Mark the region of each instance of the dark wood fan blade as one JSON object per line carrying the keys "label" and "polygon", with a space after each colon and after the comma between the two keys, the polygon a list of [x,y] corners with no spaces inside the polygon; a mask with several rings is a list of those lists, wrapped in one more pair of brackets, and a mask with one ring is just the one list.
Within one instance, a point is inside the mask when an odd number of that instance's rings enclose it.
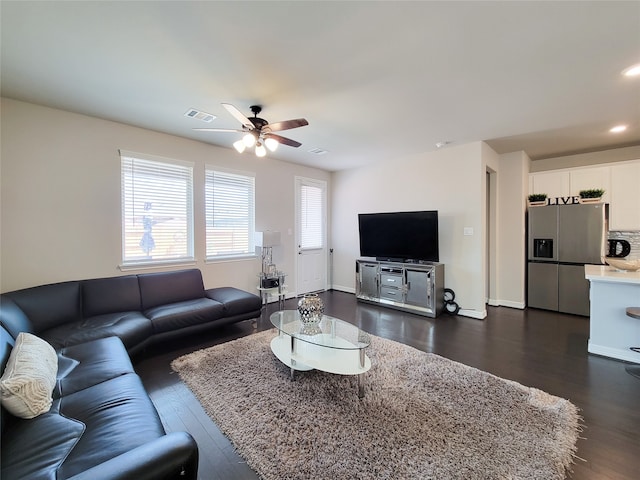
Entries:
{"label": "dark wood fan blade", "polygon": [[279,122],[267,124],[264,129],[272,132],[286,130],[300,127],[308,125],[308,121],[303,118],[296,119]]}
{"label": "dark wood fan blade", "polygon": [[226,103],[222,103],[222,106],[235,118],[246,128],[249,130],[253,130],[255,128],[253,123],[233,105]]}
{"label": "dark wood fan blade", "polygon": [[279,142],[281,144],[293,147],[298,147],[302,145],[301,143],[291,139],[274,134],[269,133],[263,136],[266,138],[272,138]]}
{"label": "dark wood fan blade", "polygon": [[239,133],[245,132],[245,130],[237,129],[232,129],[212,128],[194,128],[193,130],[197,131],[216,132],[241,132]]}

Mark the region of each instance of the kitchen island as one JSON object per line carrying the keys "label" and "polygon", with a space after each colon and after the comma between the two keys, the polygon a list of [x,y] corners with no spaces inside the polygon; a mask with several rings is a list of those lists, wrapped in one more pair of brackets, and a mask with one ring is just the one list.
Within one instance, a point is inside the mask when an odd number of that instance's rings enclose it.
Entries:
{"label": "kitchen island", "polygon": [[630,307],[640,307],[640,271],[633,272],[621,271],[609,266],[597,265],[585,265],[585,278],[590,281],[590,336],[588,344],[588,352],[634,363],[640,363],[640,353],[632,351],[629,347],[640,347],[640,320],[631,317],[626,314],[626,309]]}

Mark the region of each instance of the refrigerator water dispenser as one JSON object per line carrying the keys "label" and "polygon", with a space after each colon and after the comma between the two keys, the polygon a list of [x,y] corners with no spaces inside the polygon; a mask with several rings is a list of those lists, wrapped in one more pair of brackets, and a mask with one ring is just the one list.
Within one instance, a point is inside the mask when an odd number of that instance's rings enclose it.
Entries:
{"label": "refrigerator water dispenser", "polygon": [[534,252],[533,254],[534,258],[540,258],[553,259],[553,239],[542,239],[534,238],[533,241],[533,246]]}

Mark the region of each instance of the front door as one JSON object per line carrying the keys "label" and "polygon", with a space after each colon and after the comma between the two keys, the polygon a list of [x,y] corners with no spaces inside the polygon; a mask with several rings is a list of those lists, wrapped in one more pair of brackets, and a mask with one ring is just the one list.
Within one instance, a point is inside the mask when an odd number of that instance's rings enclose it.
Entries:
{"label": "front door", "polygon": [[302,177],[296,177],[296,244],[298,248],[297,262],[296,291],[298,295],[326,289],[327,267],[327,252],[326,241],[327,237],[326,200],[326,182]]}

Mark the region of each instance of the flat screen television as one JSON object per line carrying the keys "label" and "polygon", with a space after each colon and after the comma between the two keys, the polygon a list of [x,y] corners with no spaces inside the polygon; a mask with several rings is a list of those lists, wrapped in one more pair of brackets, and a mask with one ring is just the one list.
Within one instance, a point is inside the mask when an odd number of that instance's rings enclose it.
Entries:
{"label": "flat screen television", "polygon": [[419,261],[439,262],[438,211],[431,211],[396,212],[388,213],[370,213],[358,215],[360,242],[360,255],[364,257],[374,257],[379,260],[404,262]]}

